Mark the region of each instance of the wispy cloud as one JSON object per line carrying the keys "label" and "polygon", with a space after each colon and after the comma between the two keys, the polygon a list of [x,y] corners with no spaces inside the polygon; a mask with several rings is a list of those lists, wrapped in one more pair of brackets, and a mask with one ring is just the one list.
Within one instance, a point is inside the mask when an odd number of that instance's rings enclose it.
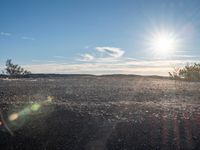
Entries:
{"label": "wispy cloud", "polygon": [[96,51],[92,54],[87,53],[79,55],[80,57],[75,60],[79,61],[90,62],[97,63],[101,63],[99,62],[105,63],[116,62],[120,61],[123,57],[122,57],[125,51],[120,48],[112,47],[96,47],[94,50]]}
{"label": "wispy cloud", "polygon": [[91,61],[95,59],[96,58],[92,55],[87,53],[85,54],[79,55],[82,57],[76,60],[80,61]]}
{"label": "wispy cloud", "polygon": [[52,60],[42,60],[35,59],[31,60],[32,62],[37,63],[56,63],[56,61]]}
{"label": "wispy cloud", "polygon": [[0,35],[3,36],[11,36],[11,33],[5,32],[0,32]]}
{"label": "wispy cloud", "polygon": [[34,41],[36,39],[32,37],[22,36],[21,39],[25,40],[29,40]]}
{"label": "wispy cloud", "polygon": [[198,56],[190,55],[174,55],[174,58],[177,59],[198,59],[199,57]]}
{"label": "wispy cloud", "polygon": [[[55,73],[78,74],[97,74],[95,75],[104,74],[130,74],[153,75],[158,75],[167,76],[169,71],[173,70],[175,66],[181,67],[189,63],[193,63],[195,62],[200,63],[194,56],[188,55],[178,55],[171,59],[149,59],[145,58],[137,59],[128,57],[124,57],[123,55],[125,51],[121,48],[107,47],[95,47],[93,54],[87,53],[79,55],[79,58],[74,61],[70,63],[62,63],[57,61],[56,62],[52,61],[46,61],[40,62],[40,64],[35,61],[37,63],[33,65],[29,65],[23,66],[27,69],[30,70],[34,73]],[[62,59],[67,57],[61,56],[54,56],[54,58]],[[68,60],[65,58],[65,62]],[[106,55],[103,54],[106,53]]]}
{"label": "wispy cloud", "polygon": [[[20,38],[19,34],[17,37],[17,35],[13,37],[20,39],[21,37],[21,39],[26,40],[34,41],[36,39],[33,37],[25,36],[21,36]],[[0,32],[0,36],[12,36],[13,34],[6,32]]]}
{"label": "wispy cloud", "polygon": [[58,56],[54,56],[54,58],[59,59],[66,59],[68,57],[64,56],[62,56],[56,55]]}
{"label": "wispy cloud", "polygon": [[152,75],[160,75],[167,76],[169,71],[172,71],[174,66],[184,66],[187,62],[191,63],[195,61],[191,60],[184,60],[186,61],[180,60],[137,60],[123,59],[123,60],[110,63],[103,62],[94,62],[96,63],[90,62],[85,62],[83,63],[77,62],[73,64],[67,63],[48,63],[40,64],[28,65],[22,66],[25,68],[32,71],[34,73],[56,73],[79,74],[97,74],[95,75],[102,74],[116,74],[114,73],[121,74],[131,74]]}
{"label": "wispy cloud", "polygon": [[112,47],[96,47],[96,49],[97,51],[105,53],[112,57],[118,58],[122,56],[123,56],[124,52],[125,51],[120,48]]}

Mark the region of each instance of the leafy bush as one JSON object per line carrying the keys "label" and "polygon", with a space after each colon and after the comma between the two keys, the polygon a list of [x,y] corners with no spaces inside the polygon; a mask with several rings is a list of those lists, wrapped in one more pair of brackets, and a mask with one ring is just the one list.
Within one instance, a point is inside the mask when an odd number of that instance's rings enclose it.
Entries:
{"label": "leafy bush", "polygon": [[173,70],[175,71],[171,72],[173,73],[169,72],[170,77],[174,79],[182,79],[190,81],[200,81],[200,64],[195,63],[193,64],[187,64],[185,67],[181,68],[177,68]]}
{"label": "leafy bush", "polygon": [[24,75],[31,74],[31,72],[24,69],[20,66],[16,64],[13,64],[11,59],[8,59],[6,62],[6,66],[5,70],[7,75],[13,76],[20,75]]}

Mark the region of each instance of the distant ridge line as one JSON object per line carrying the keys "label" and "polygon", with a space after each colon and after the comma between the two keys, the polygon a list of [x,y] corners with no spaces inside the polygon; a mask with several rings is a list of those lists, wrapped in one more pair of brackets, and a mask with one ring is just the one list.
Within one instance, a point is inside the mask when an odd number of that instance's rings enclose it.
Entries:
{"label": "distant ridge line", "polygon": [[170,78],[165,76],[149,75],[144,75],[128,74],[108,74],[100,75],[84,74],[36,74],[20,75],[11,75],[13,76],[5,75],[1,74],[0,77],[1,78],[47,78],[62,77],[144,77],[159,78]]}

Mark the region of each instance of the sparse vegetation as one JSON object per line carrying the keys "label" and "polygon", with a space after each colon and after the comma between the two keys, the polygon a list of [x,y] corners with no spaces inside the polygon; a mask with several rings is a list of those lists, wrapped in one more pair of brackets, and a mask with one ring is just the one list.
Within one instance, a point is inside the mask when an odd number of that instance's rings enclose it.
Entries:
{"label": "sparse vegetation", "polygon": [[169,72],[169,76],[173,79],[181,79],[191,81],[200,81],[200,64],[196,63],[192,64],[188,64],[182,68],[174,68],[174,70],[171,74],[171,72]]}
{"label": "sparse vegetation", "polygon": [[26,70],[17,64],[13,64],[11,59],[8,59],[6,62],[6,64],[5,73],[10,76],[14,76],[23,75],[31,74],[31,72]]}

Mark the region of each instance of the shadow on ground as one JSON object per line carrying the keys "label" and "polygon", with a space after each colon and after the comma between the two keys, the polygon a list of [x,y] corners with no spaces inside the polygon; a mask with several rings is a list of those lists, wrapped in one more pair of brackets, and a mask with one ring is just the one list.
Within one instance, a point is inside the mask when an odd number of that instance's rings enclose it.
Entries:
{"label": "shadow on ground", "polygon": [[118,150],[125,149],[127,150],[136,149],[197,149],[200,145],[200,117],[196,116],[187,119],[182,118],[183,114],[177,114],[175,113],[173,118],[166,118],[163,111],[157,118],[151,114],[141,116],[143,120],[126,121],[114,120],[111,121],[104,116],[100,117],[94,117],[84,112],[80,113],[67,109],[61,106],[57,106],[52,109],[53,111],[48,111],[50,106],[45,106],[41,114],[33,115],[21,126],[17,129],[13,130],[14,134],[12,137],[5,129],[0,131],[0,145],[1,149],[48,149],[79,150],[83,149],[88,150],[99,150],[103,149],[112,150]]}

